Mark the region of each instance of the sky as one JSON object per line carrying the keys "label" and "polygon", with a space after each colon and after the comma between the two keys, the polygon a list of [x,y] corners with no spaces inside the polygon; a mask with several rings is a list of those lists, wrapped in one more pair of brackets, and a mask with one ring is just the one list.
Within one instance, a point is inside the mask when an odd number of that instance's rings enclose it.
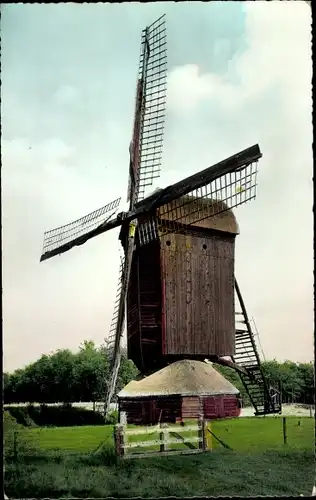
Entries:
{"label": "sky", "polygon": [[119,262],[118,230],[104,234],[58,257],[39,263],[44,231],[70,222],[121,196],[126,203],[129,156],[128,152],[132,129],[141,30],[162,14],[167,13],[168,55],[168,94],[162,176],[150,190],[168,185],[209,166],[256,143],[260,145],[263,156],[259,163],[257,199],[237,208],[235,212],[240,228],[236,243],[236,275],[250,317],[254,317],[266,359],[309,361],[313,358],[313,228],[311,58],[311,13],[306,1],[273,2],[255,2],[84,4],[16,4],[2,6],[2,248],[4,371],[12,371],[58,349],[76,350],[83,340],[92,340],[99,345],[108,334],[116,291]]}

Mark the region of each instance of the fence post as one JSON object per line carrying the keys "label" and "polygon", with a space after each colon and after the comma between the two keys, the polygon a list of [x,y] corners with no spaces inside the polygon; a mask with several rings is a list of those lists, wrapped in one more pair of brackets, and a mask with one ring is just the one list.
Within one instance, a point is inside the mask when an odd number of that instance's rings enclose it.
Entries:
{"label": "fence post", "polygon": [[117,456],[121,457],[123,456],[125,452],[125,448],[124,447],[125,441],[124,437],[125,437],[124,429],[123,425],[119,424],[117,424],[114,431],[115,435],[115,447]]}
{"label": "fence post", "polygon": [[204,418],[202,414],[199,418],[199,423],[198,421],[199,428],[198,432],[199,440],[199,444],[198,442],[199,448],[205,450],[205,442],[204,423]]}
{"label": "fence post", "polygon": [[160,442],[161,440],[160,447],[160,451],[167,451],[168,447],[168,432],[166,428],[168,424],[160,423]]}
{"label": "fence post", "polygon": [[204,433],[205,447],[207,450],[211,450],[212,448],[212,440],[210,432],[208,432],[208,429],[211,429],[211,422],[207,420],[205,420],[204,425]]}
{"label": "fence post", "polygon": [[160,452],[164,452],[165,450],[165,435],[162,424],[160,422],[160,442],[161,440],[160,445]]}
{"label": "fence post", "polygon": [[287,436],[286,421],[286,417],[283,417],[283,440],[284,444],[287,444]]}

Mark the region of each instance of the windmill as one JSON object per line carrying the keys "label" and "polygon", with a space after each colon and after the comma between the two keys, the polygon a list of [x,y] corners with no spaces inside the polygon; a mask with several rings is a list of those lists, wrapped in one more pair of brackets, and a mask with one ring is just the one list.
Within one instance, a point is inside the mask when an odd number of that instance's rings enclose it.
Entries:
{"label": "windmill", "polygon": [[[238,371],[258,414],[277,412],[281,409],[270,396],[269,387],[263,375],[251,328],[237,282],[234,277],[233,258],[235,236],[239,233],[231,209],[254,198],[256,194],[257,163],[262,155],[259,146],[255,145],[174,184],[145,197],[145,191],[160,174],[165,117],[167,64],[165,15],[142,31],[133,133],[129,151],[130,155],[128,192],[129,210],[117,214],[120,198],[74,222],[45,233],[41,261],[65,252],[109,230],[121,227],[119,238],[125,252],[121,262],[115,309],[108,339],[111,364],[105,406],[107,413],[115,388],[120,362],[120,345],[127,310],[128,354],[144,374],[182,358],[207,359],[232,367]],[[180,256],[186,260],[185,272],[180,271],[174,279],[180,286],[184,278],[191,291],[187,289],[185,301],[191,309],[203,298],[198,290],[192,298],[192,284],[199,271],[196,258],[198,252],[206,267],[206,274],[215,261],[219,246],[225,247],[231,258],[225,261],[225,284],[228,301],[223,294],[216,307],[226,307],[224,313],[208,309],[207,319],[221,317],[222,323],[211,323],[209,333],[204,320],[183,328],[180,317],[176,324],[172,323],[172,313],[167,311],[167,302],[171,303],[175,296],[174,287],[162,289],[162,282],[175,285],[168,277],[167,267],[174,269]],[[242,320],[247,329],[235,328],[234,291],[241,306]],[[171,336],[181,330],[186,331],[187,339],[176,339]],[[206,282],[205,287],[212,295],[214,286]],[[227,228],[218,231],[224,219]],[[193,253],[198,241],[199,249]],[[211,255],[208,245],[215,251]]]}

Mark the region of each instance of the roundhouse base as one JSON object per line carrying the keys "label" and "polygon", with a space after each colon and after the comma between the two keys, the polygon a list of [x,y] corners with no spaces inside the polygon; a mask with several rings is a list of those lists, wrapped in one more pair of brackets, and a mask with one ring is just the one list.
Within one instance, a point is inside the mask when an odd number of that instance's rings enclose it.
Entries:
{"label": "roundhouse base", "polygon": [[119,399],[119,412],[126,412],[126,424],[147,425],[156,425],[159,423],[174,423],[192,419],[198,419],[202,414],[206,420],[237,417],[240,415],[241,407],[239,397],[234,395],[222,395],[220,396],[179,396],[157,397],[129,398]]}

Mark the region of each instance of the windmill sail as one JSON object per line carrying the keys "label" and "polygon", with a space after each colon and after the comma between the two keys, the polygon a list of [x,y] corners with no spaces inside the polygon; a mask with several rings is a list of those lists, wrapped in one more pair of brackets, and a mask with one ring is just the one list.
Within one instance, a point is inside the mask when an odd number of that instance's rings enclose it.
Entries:
{"label": "windmill sail", "polygon": [[[130,165],[128,199],[130,203],[130,211],[133,211],[136,203],[143,198],[146,186],[152,184],[154,178],[159,177],[162,151],[164,117],[166,100],[166,49],[165,16],[163,16],[142,32],[141,51],[136,97],[136,106],[132,141],[130,147]],[[110,404],[115,388],[120,362],[120,342],[123,330],[125,315],[125,304],[128,287],[134,247],[134,232],[135,222],[131,219],[130,232],[125,250],[125,258],[121,293],[118,308],[118,317],[115,330],[112,334],[113,338],[113,354],[110,367],[110,377],[105,404],[105,413],[109,411]]]}
{"label": "windmill sail", "polygon": [[141,50],[136,96],[136,105],[133,134],[133,138],[130,147],[130,169],[128,199],[131,203],[130,208],[144,197],[146,187],[152,185],[154,179],[159,177],[161,165],[164,129],[166,98],[167,72],[167,53],[166,24],[164,15],[142,31]]}
{"label": "windmill sail", "polygon": [[121,256],[120,263],[120,269],[114,308],[109,334],[107,339],[108,353],[111,370],[110,371],[110,376],[107,385],[107,392],[104,409],[104,413],[107,413],[115,387],[120,363],[120,345],[121,335],[123,330],[125,302],[124,299],[124,287],[125,265],[125,258]]}
{"label": "windmill sail", "polygon": [[[170,224],[172,231],[178,231],[183,223],[191,224],[204,219],[218,213],[209,207],[208,212],[204,212],[200,209],[193,208],[192,213],[186,213],[186,222],[176,220],[173,226],[165,214],[163,219],[161,214],[169,213],[174,207],[183,203],[180,199],[186,195],[198,193],[200,199],[204,198],[201,193],[209,193],[204,197],[207,201],[219,191],[225,200],[232,203],[236,206],[247,201],[255,196],[256,182],[255,178],[257,169],[250,166],[262,157],[259,146],[255,145],[198,173],[160,191],[138,202],[133,209],[126,213],[121,213],[113,220],[113,216],[119,204],[119,199],[92,213],[66,226],[45,233],[44,244],[44,249],[41,261],[69,250],[75,246],[81,245],[91,238],[122,225],[128,226],[132,221],[141,217],[145,220],[139,229],[139,235],[142,231],[148,235],[147,228],[151,223],[156,229],[161,219],[166,227]],[[149,235],[148,242],[160,236],[157,232],[156,236]],[[105,220],[101,218],[107,211],[111,213]],[[161,212],[158,218],[157,209]]]}
{"label": "windmill sail", "polygon": [[112,341],[109,345],[110,355],[110,377],[108,385],[104,408],[105,414],[107,414],[115,388],[120,364],[120,343],[123,332],[125,316],[125,304],[130,275],[134,245],[134,239],[131,235],[125,255],[125,259],[122,263],[122,274],[121,285],[117,305],[117,311],[112,332]]}
{"label": "windmill sail", "polygon": [[109,357],[112,361],[115,343],[117,326],[119,321],[120,309],[120,304],[122,291],[122,287],[124,276],[124,263],[125,259],[121,255],[120,260],[120,264],[119,277],[117,286],[117,290],[114,307],[112,319],[109,334],[106,340],[108,345],[108,351]]}
{"label": "windmill sail", "polygon": [[[238,206],[256,197],[257,160],[262,156],[258,146],[253,146],[216,166],[182,181],[171,187],[161,191],[158,197],[159,203],[156,202],[157,209],[148,216],[146,221],[139,228],[139,243],[143,245],[171,232],[178,232],[209,218],[218,215],[227,210]],[[175,196],[170,196],[170,192],[176,192]]]}
{"label": "windmill sail", "polygon": [[121,198],[119,198],[99,209],[90,213],[83,217],[63,226],[51,230],[44,233],[43,251],[40,260],[42,261],[66,251],[75,246],[82,236],[92,232],[97,228],[111,219],[115,214],[119,206]]}

